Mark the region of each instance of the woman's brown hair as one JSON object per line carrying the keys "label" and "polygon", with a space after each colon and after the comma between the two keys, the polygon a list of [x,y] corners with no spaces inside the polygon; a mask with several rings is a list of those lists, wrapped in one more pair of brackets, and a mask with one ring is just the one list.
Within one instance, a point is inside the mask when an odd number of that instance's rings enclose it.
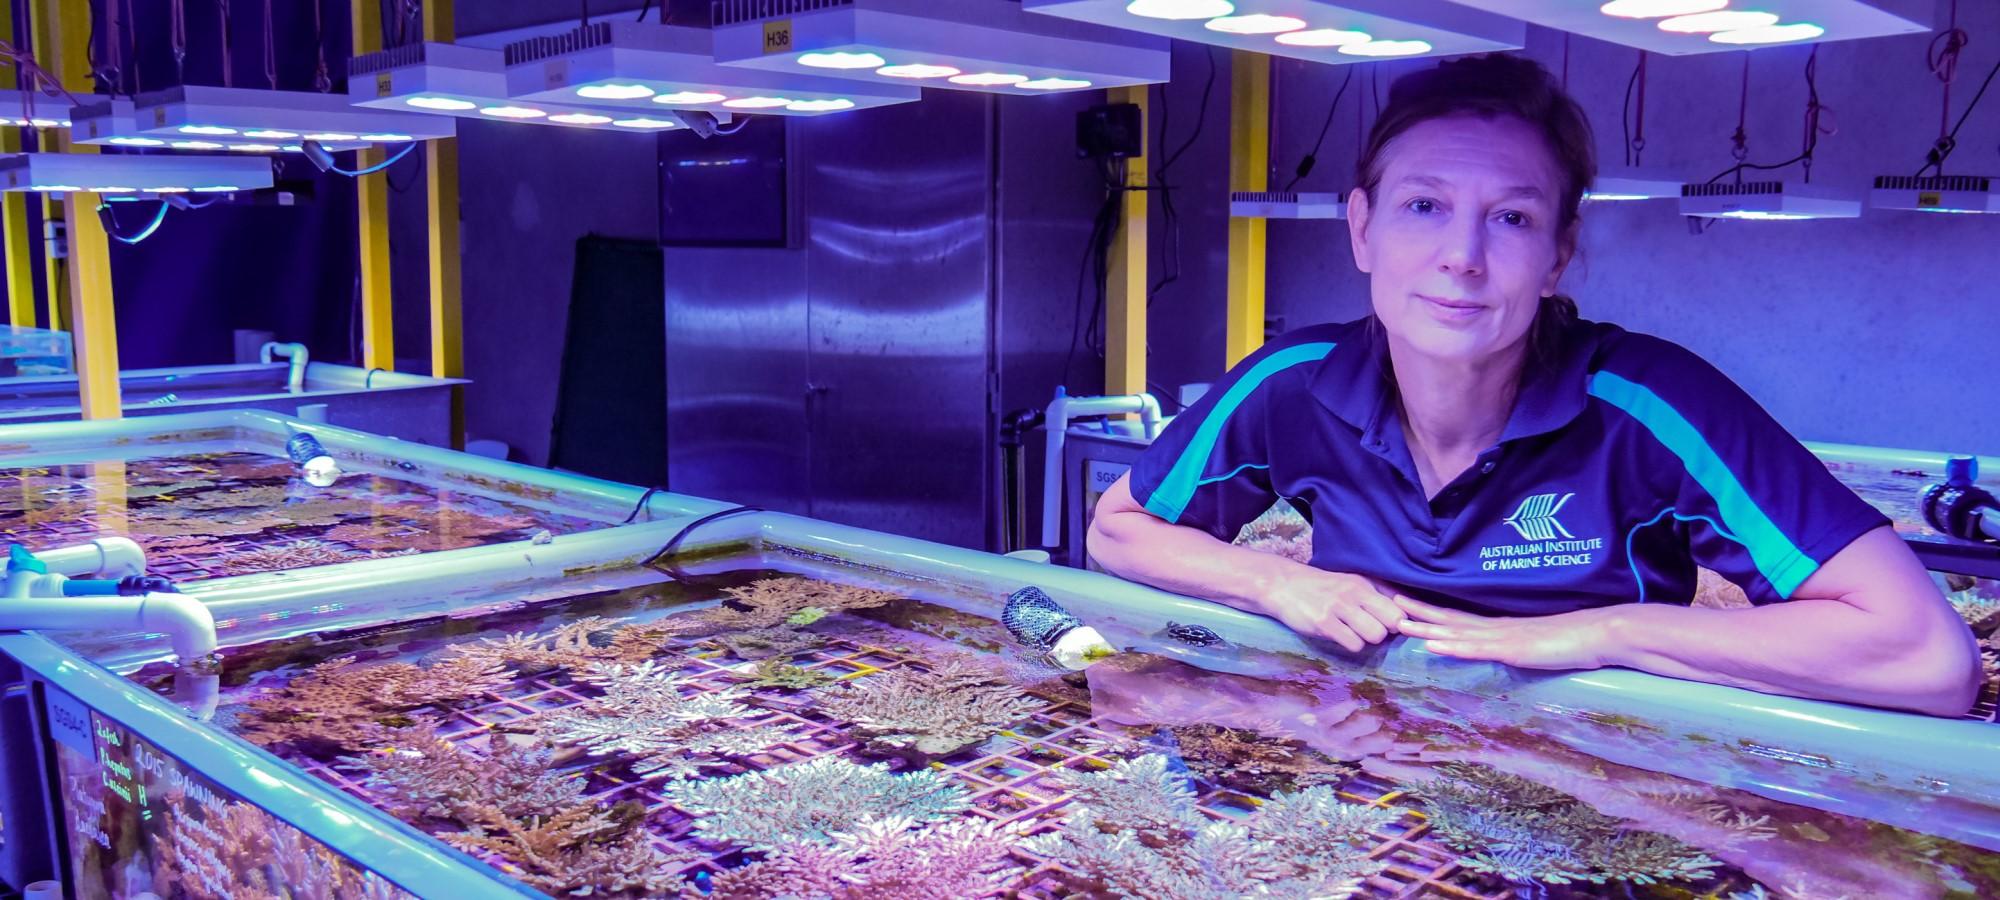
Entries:
{"label": "woman's brown hair", "polygon": [[[1437,66],[1403,75],[1392,84],[1388,103],[1375,122],[1357,165],[1356,181],[1374,207],[1386,163],[1385,152],[1395,139],[1422,122],[1454,116],[1512,117],[1527,123],[1543,138],[1562,178],[1558,199],[1558,240],[1573,241],[1581,200],[1597,173],[1594,135],[1583,110],[1544,67],[1530,58],[1503,54],[1488,54],[1444,61]],[[1544,299],[1530,334],[1530,358],[1545,361],[1556,335],[1578,315],[1574,300],[1558,295]]]}

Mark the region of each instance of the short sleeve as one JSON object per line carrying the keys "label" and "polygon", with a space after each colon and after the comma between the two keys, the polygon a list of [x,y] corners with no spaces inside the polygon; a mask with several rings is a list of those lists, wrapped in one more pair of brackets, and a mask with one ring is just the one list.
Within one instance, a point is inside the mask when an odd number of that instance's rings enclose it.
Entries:
{"label": "short sleeve", "polygon": [[1590,393],[1628,414],[1666,451],[1659,464],[1678,470],[1671,479],[1671,514],[1686,526],[1694,561],[1743,587],[1750,599],[1760,604],[1788,599],[1827,561],[1861,535],[1891,521],[1835,478],[1821,462],[1742,389],[1708,363],[1685,349],[1656,339],[1631,336],[1645,343],[1636,364],[1597,371],[1591,376]]}
{"label": "short sleeve", "polygon": [[1269,345],[1238,364],[1200,400],[1175,418],[1133,466],[1129,485],[1134,498],[1149,511],[1169,523],[1198,528],[1222,540],[1232,541],[1242,526],[1269,509],[1278,498],[1270,485],[1271,428],[1274,400],[1287,394],[1335,345],[1327,341],[1296,341]]}

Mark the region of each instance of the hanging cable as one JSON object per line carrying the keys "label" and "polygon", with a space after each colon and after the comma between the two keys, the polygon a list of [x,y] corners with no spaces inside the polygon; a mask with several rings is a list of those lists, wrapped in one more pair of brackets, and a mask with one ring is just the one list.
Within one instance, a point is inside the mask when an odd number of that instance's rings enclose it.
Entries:
{"label": "hanging cable", "polygon": [[358,170],[349,170],[341,168],[331,162],[331,154],[320,147],[316,154],[311,148],[319,147],[316,143],[308,142],[308,158],[313,160],[322,170],[349,177],[360,177],[385,170],[410,154],[417,147],[415,143],[406,144],[392,156],[377,164]]}
{"label": "hanging cable", "polygon": [[316,90],[322,93],[330,92],[332,84],[327,63],[323,23],[322,0],[313,0],[313,12],[314,32],[317,56],[314,84]]}
{"label": "hanging cable", "polygon": [[138,244],[153,235],[162,224],[167,214],[168,204],[164,201],[159,201],[159,207],[149,224],[140,230],[137,234],[129,236],[120,233],[115,214],[110,203],[100,201],[96,211],[104,222],[107,235],[122,243],[130,245]]}
{"label": "hanging cable", "polygon": [[[122,59],[122,43],[119,36],[122,30],[121,9],[117,0],[107,0],[105,7],[106,38],[104,42],[106,55],[105,64],[101,67],[93,65],[92,73],[104,86],[105,92],[115,96],[123,86]],[[96,20],[93,16],[91,25],[92,35],[90,46],[94,53],[95,47]]]}
{"label": "hanging cable", "polygon": [[1810,166],[1820,137],[1837,133],[1837,128],[1822,124],[1822,117],[1830,117],[1834,111],[1820,102],[1816,84],[1816,61],[1818,48],[1815,47],[1804,69],[1807,92],[1805,112],[1807,129],[1803,148],[1798,155],[1778,163],[1762,164],[1748,162],[1747,108],[1748,96],[1748,77],[1747,52],[1738,128],[1732,139],[1732,155],[1737,159],[1737,164],[1706,180],[1710,184],[1734,174],[1739,184],[1742,180],[1742,173],[1747,170],[1773,170],[1803,163],[1805,167],[1805,177],[1810,180]]}
{"label": "hanging cable", "polygon": [[263,45],[265,75],[270,89],[274,91],[278,89],[272,0],[264,0]]}
{"label": "hanging cable", "polygon": [[[127,94],[134,95],[144,91],[141,60],[136,41],[136,15],[132,5],[132,0],[123,0],[124,12],[122,19],[124,30],[125,51],[131,62],[131,82],[127,89]],[[121,0],[109,0],[115,4]]]}
{"label": "hanging cable", "polygon": [[1298,183],[1311,172],[1316,164],[1316,159],[1332,123],[1339,104],[1353,79],[1355,67],[1349,66],[1347,73],[1329,106],[1322,128],[1312,150],[1301,159],[1293,176],[1284,188],[1284,192],[1290,193]]}
{"label": "hanging cable", "polygon": [[230,8],[230,0],[217,0],[220,36],[222,79],[224,87],[233,87],[233,73],[231,44],[229,30]]}
{"label": "hanging cable", "polygon": [[170,0],[171,36],[172,53],[176,69],[176,81],[185,85],[185,71],[184,66],[187,45],[184,0]]}
{"label": "hanging cable", "polygon": [[1648,75],[1648,54],[1641,49],[1638,65],[1637,106],[1634,117],[1635,121],[1633,133],[1629,146],[1633,166],[1643,166],[1643,151],[1645,147],[1645,117]]}
{"label": "hanging cable", "polygon": [[1643,65],[1643,51],[1641,51],[1641,62],[1635,66],[1628,78],[1621,110],[1621,129],[1624,163],[1628,167],[1633,165],[1632,149],[1631,109],[1635,92],[1640,75],[1640,70]]}
{"label": "hanging cable", "polygon": [[1947,129],[1946,124],[1950,122],[1950,96],[1963,48],[1969,43],[1969,34],[1956,23],[1957,2],[1952,0],[1950,28],[1934,39],[1927,51],[1926,63],[1942,84],[1940,136],[1927,153],[1925,164],[1917,170],[1918,177],[1934,168],[1938,176],[1944,175],[1942,165],[1956,148],[1956,136],[1981,100],[2000,69],[2000,61],[1996,63],[1956,122]]}

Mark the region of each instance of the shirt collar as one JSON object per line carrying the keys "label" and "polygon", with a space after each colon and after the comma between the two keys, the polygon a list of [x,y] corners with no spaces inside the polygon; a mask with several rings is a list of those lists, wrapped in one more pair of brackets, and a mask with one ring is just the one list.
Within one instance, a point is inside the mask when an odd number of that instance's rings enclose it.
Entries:
{"label": "shirt collar", "polygon": [[[1576,319],[1557,331],[1539,361],[1530,359],[1501,443],[1562,429],[1584,411],[1588,402],[1588,378],[1599,343],[1614,327]],[[1378,434],[1386,421],[1400,421],[1400,417],[1385,418],[1386,412],[1392,412],[1395,393],[1385,336],[1372,316],[1353,323],[1350,331],[1320,365],[1312,381],[1312,393],[1324,407],[1363,434],[1364,441],[1381,442],[1385,436]]]}

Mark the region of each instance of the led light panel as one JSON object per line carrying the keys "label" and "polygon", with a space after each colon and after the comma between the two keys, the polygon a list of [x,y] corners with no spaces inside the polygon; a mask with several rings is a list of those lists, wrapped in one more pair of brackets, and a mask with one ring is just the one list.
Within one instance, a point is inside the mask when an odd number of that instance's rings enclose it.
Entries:
{"label": "led light panel", "polygon": [[818,0],[725,0],[715,5],[714,59],[722,64],[780,72],[836,76],[898,85],[919,84],[942,88],[1026,95],[1166,82],[1170,74],[1169,42],[1163,37],[1025,13],[1016,0],[850,0],[834,4]]}
{"label": "led light panel", "polygon": [[505,51],[507,93],[517,105],[579,102],[587,94],[590,103],[639,113],[676,108],[788,115],[820,115],[918,100],[922,92],[916,85],[878,83],[816,74],[772,71],[716,64],[712,52],[711,33],[706,29],[627,22],[599,22],[553,38],[537,38],[509,45]]}
{"label": "led light panel", "polygon": [[[139,132],[153,137],[186,138],[212,138],[293,133],[303,140],[318,140],[324,143],[390,143],[453,137],[456,124],[448,118],[354,106],[346,94],[211,87],[189,85],[137,96],[135,103],[136,122]],[[374,140],[360,141],[363,135],[380,136]]]}
{"label": "led light panel", "polygon": [[1230,197],[1230,216],[1238,218],[1288,219],[1347,219],[1346,195],[1341,193],[1243,192],[1231,192]]}
{"label": "led light panel", "polygon": [[1679,213],[1688,216],[1757,220],[1791,220],[1859,217],[1862,209],[1861,201],[1848,193],[1834,188],[1793,182],[1765,181],[1739,184],[1690,184],[1682,187]]}
{"label": "led light panel", "polygon": [[1334,64],[1362,62],[1378,59],[1456,55],[1521,48],[1525,43],[1525,23],[1469,4],[1429,0],[1155,0],[1021,0],[1026,11],[1185,40]]}
{"label": "led light panel", "polygon": [[[175,150],[199,152],[301,153],[305,132],[270,129],[247,129],[233,135],[206,134],[196,131],[167,134],[149,134],[138,129],[134,101],[126,98],[114,98],[75,107],[71,138],[78,143],[157,150]],[[372,146],[374,142],[360,140],[345,141],[328,140],[320,142],[330,151],[339,152]],[[394,138],[402,135],[368,135],[372,138]]]}
{"label": "led light panel", "polygon": [[1895,209],[1927,212],[1979,214],[2000,213],[2000,183],[1987,176],[1883,176],[1875,179],[1869,206],[1880,209]]}
{"label": "led light panel", "polygon": [[72,104],[69,97],[61,96],[52,97],[42,93],[13,89],[0,89],[0,126],[51,128],[71,128],[73,106],[96,102],[102,98],[92,94],[74,94],[76,103]]}
{"label": "led light panel", "polygon": [[191,156],[167,154],[110,154],[32,153],[0,156],[0,191],[54,192],[91,191],[113,195],[141,193],[204,193],[268,188],[273,184],[272,165],[268,158],[249,156]]}
{"label": "led light panel", "polygon": [[[349,68],[349,98],[354,105],[474,119],[498,120],[623,132],[668,130],[682,126],[667,113],[673,106],[655,104],[646,109],[573,103],[528,102],[509,98],[502,50],[441,43],[420,43],[353,58]],[[721,124],[732,120],[727,112],[716,108]]]}
{"label": "led light panel", "polygon": [[1683,179],[1661,172],[1648,170],[1618,167],[1601,171],[1584,196],[1584,200],[1599,202],[1679,198],[1682,194]]}
{"label": "led light panel", "polygon": [[1539,25],[1666,55],[1688,55],[1754,48],[1758,46],[1834,41],[1928,32],[1936,20],[1933,0],[1657,0],[1481,0],[1480,7]]}

